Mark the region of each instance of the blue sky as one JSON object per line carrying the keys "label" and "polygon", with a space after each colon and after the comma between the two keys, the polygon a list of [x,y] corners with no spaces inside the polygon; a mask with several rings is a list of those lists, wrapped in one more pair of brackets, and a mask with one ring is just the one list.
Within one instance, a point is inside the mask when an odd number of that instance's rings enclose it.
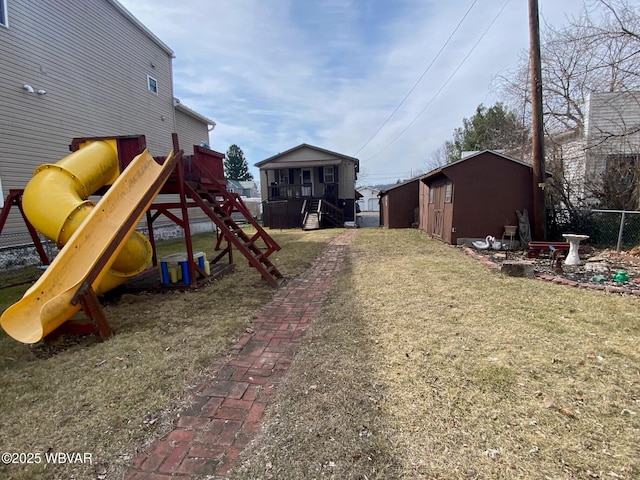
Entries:
{"label": "blue sky", "polygon": [[[224,153],[233,142],[243,150],[255,177],[259,177],[253,164],[304,142],[361,159],[360,185],[394,182],[422,171],[430,154],[453,136],[454,129],[482,103],[489,106],[500,100],[491,88],[491,79],[517,67],[519,56],[529,47],[527,0],[478,0],[439,57],[434,58],[475,0],[181,0],[119,0],[124,6],[174,51],[174,95],[186,105],[218,123],[210,135],[210,147]],[[542,24],[564,25],[567,17],[581,14],[583,0],[539,0]],[[374,135],[415,84],[430,63],[434,63],[410,95],[379,132]],[[484,37],[478,41],[501,10],[500,14]]]}

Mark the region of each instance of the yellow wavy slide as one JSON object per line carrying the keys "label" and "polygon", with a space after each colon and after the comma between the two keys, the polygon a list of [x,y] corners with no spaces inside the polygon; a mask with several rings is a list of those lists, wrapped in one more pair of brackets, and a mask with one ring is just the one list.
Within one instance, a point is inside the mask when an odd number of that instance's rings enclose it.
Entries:
{"label": "yellow wavy slide", "polygon": [[[1,326],[13,338],[24,343],[36,343],[72,317],[81,308],[80,304],[72,305],[71,300],[90,274],[94,279],[91,286],[98,295],[114,288],[145,269],[150,264],[152,249],[146,237],[134,230],[175,166],[177,158],[172,152],[160,166],[146,150],[135,158],[120,175],[116,142],[111,140],[99,140],[90,143],[55,164],[46,164],[39,167],[23,193],[23,207],[28,219],[42,234],[55,241],[62,249],[43,274],[18,302],[6,310],[0,319]],[[86,199],[104,185],[112,185],[96,205]],[[114,249],[113,243],[128,236],[128,240],[120,242]]]}

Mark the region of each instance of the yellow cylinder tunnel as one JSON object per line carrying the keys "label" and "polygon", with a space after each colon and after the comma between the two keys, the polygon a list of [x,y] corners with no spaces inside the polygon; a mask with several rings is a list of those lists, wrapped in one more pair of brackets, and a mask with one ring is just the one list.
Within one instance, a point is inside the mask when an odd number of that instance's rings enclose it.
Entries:
{"label": "yellow cylinder tunnel", "polygon": [[[36,169],[33,177],[26,187],[23,196],[23,206],[25,214],[34,227],[46,237],[55,242],[61,249],[96,205],[87,198],[106,185],[111,185],[119,175],[119,169],[117,145],[115,140],[101,140],[88,143],[55,164],[44,164]],[[96,293],[101,294],[123,283],[128,279],[143,271],[151,262],[152,248],[146,237],[138,232],[134,232],[130,237],[97,289]]]}
{"label": "yellow cylinder tunnel", "polygon": [[[126,175],[120,175],[116,140],[101,140],[88,143],[56,164],[47,164],[39,166],[24,191],[22,200],[24,213],[35,228],[63,249],[38,282],[28,290],[22,300],[5,311],[0,321],[5,331],[14,338],[24,343],[36,343],[80,309],[80,305],[71,305],[70,301],[86,273],[121,226],[121,221],[135,209],[144,193],[164,168],[171,169],[171,165],[160,166],[147,151],[136,157],[126,170]],[[128,240],[119,244],[103,270],[92,285],[94,291],[99,295],[116,287],[147,268],[152,259],[152,248],[147,238],[134,230],[133,224]],[[114,185],[97,205],[87,199],[105,185]],[[88,266],[65,269],[63,257]]]}

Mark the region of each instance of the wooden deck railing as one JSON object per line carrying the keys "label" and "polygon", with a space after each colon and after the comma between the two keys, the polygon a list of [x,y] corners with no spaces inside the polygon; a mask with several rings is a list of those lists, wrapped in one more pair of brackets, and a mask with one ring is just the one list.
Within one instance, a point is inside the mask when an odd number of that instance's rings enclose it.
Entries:
{"label": "wooden deck railing", "polygon": [[340,227],[344,227],[344,214],[342,210],[325,200],[321,199],[318,206],[318,212],[319,220],[322,220],[324,218],[335,226]]}
{"label": "wooden deck railing", "polygon": [[302,193],[303,185],[270,185],[268,193],[269,200],[275,200],[297,198],[301,198],[303,197]]}

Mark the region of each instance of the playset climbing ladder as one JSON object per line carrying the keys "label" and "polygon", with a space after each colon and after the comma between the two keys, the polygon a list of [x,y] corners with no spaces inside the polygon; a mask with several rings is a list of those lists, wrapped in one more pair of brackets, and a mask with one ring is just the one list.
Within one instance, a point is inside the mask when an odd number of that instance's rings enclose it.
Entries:
{"label": "playset climbing ladder", "polygon": [[[233,260],[232,246],[247,258],[249,265],[255,268],[266,282],[273,286],[278,286],[283,280],[283,276],[268,257],[281,248],[254,218],[242,200],[240,196],[227,190],[223,169],[222,154],[200,146],[195,146],[193,155],[183,157],[178,164],[173,177],[169,179],[162,193],[179,193],[180,203],[153,204],[151,210],[155,209],[157,213],[147,215],[150,226],[161,213],[184,229],[187,254],[189,260],[190,278],[196,278],[195,273],[205,274],[193,259],[193,253],[190,238],[189,208],[197,207],[214,222],[219,232],[215,248],[221,252],[209,262],[214,264],[227,255],[231,264]],[[236,218],[241,218],[257,231],[251,236],[237,224]],[[170,210],[181,209],[181,218]],[[178,148],[177,136],[174,135],[174,148]],[[225,248],[221,246],[223,239],[227,244]],[[154,229],[150,228],[150,237]]]}
{"label": "playset climbing ladder", "polygon": [[[217,246],[219,250],[222,238],[227,239],[227,248],[220,254],[223,255],[233,245],[246,257],[250,265],[258,270],[265,281],[274,286],[278,285],[283,279],[282,275],[269,258],[272,253],[280,249],[279,245],[270,237],[254,219],[238,195],[224,190],[222,195],[201,188],[196,190],[186,183],[185,189],[188,196],[193,199],[214,222],[223,236],[218,238]],[[233,217],[234,212],[240,214],[256,229],[256,233],[250,236],[237,224]],[[261,239],[265,246],[260,248],[257,243]]]}

